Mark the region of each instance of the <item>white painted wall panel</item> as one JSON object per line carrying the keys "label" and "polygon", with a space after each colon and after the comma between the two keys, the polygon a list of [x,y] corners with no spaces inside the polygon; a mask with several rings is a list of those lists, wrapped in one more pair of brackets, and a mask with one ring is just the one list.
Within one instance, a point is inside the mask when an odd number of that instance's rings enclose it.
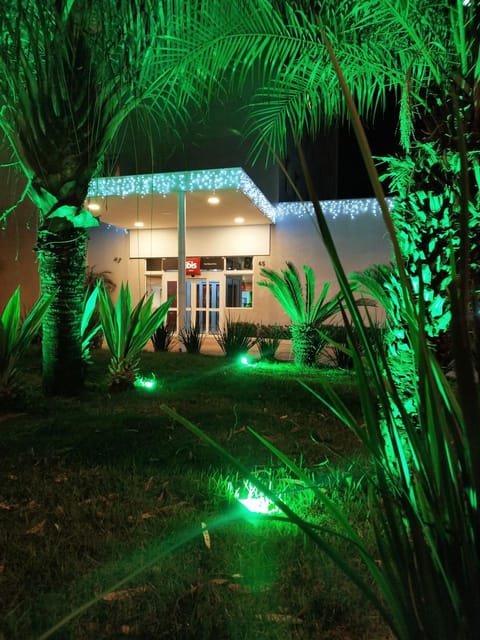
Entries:
{"label": "white painted wall panel", "polygon": [[[261,256],[270,254],[270,225],[253,225],[249,226],[233,226],[217,227],[187,228],[186,241],[186,255],[227,256],[256,255]],[[176,257],[178,254],[177,229],[130,230],[130,258],[161,257]]]}

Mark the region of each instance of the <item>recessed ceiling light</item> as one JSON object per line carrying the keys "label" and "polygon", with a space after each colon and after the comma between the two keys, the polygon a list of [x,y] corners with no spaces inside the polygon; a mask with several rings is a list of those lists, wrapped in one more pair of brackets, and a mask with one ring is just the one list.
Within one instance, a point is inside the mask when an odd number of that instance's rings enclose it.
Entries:
{"label": "recessed ceiling light", "polygon": [[210,196],[207,200],[208,203],[214,205],[215,205],[219,204],[220,200],[220,198],[216,196]]}
{"label": "recessed ceiling light", "polygon": [[88,209],[93,212],[94,211],[99,211],[101,207],[100,206],[98,203],[89,203],[87,206]]}
{"label": "recessed ceiling light", "polygon": [[235,217],[234,220],[234,222],[238,224],[242,224],[244,222],[244,218],[242,217]]}
{"label": "recessed ceiling light", "polygon": [[134,224],[135,227],[144,227],[144,223],[140,221],[136,221]]}

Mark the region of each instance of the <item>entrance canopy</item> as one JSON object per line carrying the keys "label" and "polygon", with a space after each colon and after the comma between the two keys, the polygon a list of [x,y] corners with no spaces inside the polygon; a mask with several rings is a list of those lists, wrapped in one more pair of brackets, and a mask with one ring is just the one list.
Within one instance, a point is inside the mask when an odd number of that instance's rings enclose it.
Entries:
{"label": "entrance canopy", "polygon": [[127,229],[143,228],[150,229],[175,228],[178,224],[178,193],[185,195],[186,226],[193,227],[251,225],[263,225],[275,222],[275,209],[265,196],[241,167],[219,169],[126,176],[104,177],[93,179],[89,187],[86,206],[105,223]]}

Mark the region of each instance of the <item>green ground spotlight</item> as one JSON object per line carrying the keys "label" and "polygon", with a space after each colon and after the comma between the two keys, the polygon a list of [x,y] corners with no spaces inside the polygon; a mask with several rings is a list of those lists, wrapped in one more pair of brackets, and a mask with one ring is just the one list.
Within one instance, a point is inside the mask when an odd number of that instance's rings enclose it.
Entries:
{"label": "green ground spotlight", "polygon": [[251,483],[248,481],[244,481],[244,487],[241,489],[234,489],[233,484],[229,481],[228,487],[234,498],[250,512],[256,514],[265,514],[280,513],[280,511],[274,503]]}
{"label": "green ground spotlight", "polygon": [[248,354],[242,354],[241,356],[240,354],[238,361],[240,365],[248,367],[254,367],[257,365],[257,361],[248,356]]}
{"label": "green ground spotlight", "polygon": [[149,391],[153,391],[157,388],[158,384],[156,377],[152,373],[152,377],[139,377],[135,380],[134,385],[137,388],[144,389]]}

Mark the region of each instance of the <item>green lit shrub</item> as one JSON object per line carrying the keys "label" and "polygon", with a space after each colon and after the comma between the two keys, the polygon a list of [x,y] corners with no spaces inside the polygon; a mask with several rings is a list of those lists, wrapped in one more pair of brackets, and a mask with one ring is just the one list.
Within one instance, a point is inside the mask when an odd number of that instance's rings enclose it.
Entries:
{"label": "green lit shrub", "polygon": [[[89,361],[90,353],[91,348],[101,348],[103,341],[103,333],[101,327],[100,317],[96,302],[96,291],[99,286],[103,286],[111,295],[115,290],[117,286],[111,277],[111,272],[107,270],[101,271],[96,270],[95,265],[85,267],[84,286],[83,314],[81,331],[82,337],[82,350],[85,361]],[[87,335],[90,342],[86,343]],[[95,299],[95,305],[91,304]]]}
{"label": "green lit shrub", "polygon": [[99,309],[102,327],[106,343],[111,353],[111,358],[108,369],[109,377],[109,387],[111,391],[119,391],[132,388],[138,374],[138,366],[141,352],[155,330],[164,320],[172,301],[172,298],[152,312],[153,296],[147,298],[145,294],[133,308],[129,286],[122,283],[115,306],[108,291],[100,286],[98,295]]}
{"label": "green lit shrub", "polygon": [[21,321],[21,306],[20,287],[17,287],[3,309],[0,319],[0,397],[4,400],[11,399],[18,393],[18,371],[20,359],[31,344],[40,328],[51,301],[51,296],[42,296],[35,304],[28,314]]}
{"label": "green lit shrub", "polygon": [[224,326],[215,336],[216,341],[224,353],[228,357],[235,357],[246,353],[257,343],[256,328],[254,324],[246,322],[236,321],[228,318]]}
{"label": "green lit shrub", "polygon": [[271,325],[267,326],[263,325],[259,325],[257,329],[257,346],[261,359],[272,362],[276,361],[276,353],[280,344],[281,339],[285,336],[289,337],[288,330],[286,333],[284,328],[277,325]]}
{"label": "green lit shrub", "polygon": [[278,273],[272,270],[261,268],[261,275],[267,280],[257,283],[269,289],[291,321],[290,330],[296,365],[310,367],[315,366],[319,353],[325,345],[326,341],[319,331],[320,326],[339,311],[340,292],[330,299],[326,300],[330,287],[330,283],[325,283],[318,297],[315,290],[316,282],[314,271],[311,267],[304,265],[303,270],[305,281],[305,287],[302,286],[298,270],[291,262],[287,262],[287,268]]}

